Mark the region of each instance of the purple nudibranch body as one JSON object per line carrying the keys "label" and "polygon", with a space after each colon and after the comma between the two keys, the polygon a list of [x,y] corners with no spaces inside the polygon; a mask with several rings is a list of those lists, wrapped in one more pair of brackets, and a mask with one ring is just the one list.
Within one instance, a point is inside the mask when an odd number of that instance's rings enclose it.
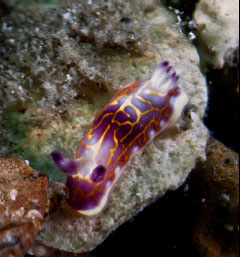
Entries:
{"label": "purple nudibranch body", "polygon": [[82,215],[92,216],[101,212],[106,205],[111,189],[118,179],[131,156],[142,149],[148,143],[159,133],[176,122],[188,102],[188,97],[178,86],[178,77],[175,73],[171,73],[171,68],[167,62],[164,62],[156,68],[150,80],[137,81],[122,89],[115,96],[104,108],[98,115],[93,122],[80,143],[76,155],[73,161],[56,152],[51,153],[53,159],[62,171],[68,174],[68,176],[66,184],[69,190],[69,194],[68,205]]}

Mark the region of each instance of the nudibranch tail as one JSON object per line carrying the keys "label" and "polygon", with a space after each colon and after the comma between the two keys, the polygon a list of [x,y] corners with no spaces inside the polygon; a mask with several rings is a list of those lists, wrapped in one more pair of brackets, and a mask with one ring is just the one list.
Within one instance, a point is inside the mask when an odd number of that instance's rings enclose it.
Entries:
{"label": "nudibranch tail", "polygon": [[[174,104],[174,108],[171,117],[168,122],[167,127],[169,127],[173,125],[181,116],[186,108],[187,105],[189,101],[187,94],[183,91],[182,90],[176,99],[171,99],[169,104]],[[172,100],[172,103],[171,102]]]}
{"label": "nudibranch tail", "polygon": [[104,108],[94,120],[80,143],[74,160],[70,160],[59,153],[52,153],[53,159],[63,172],[68,173],[67,185],[69,192],[68,204],[80,214],[90,216],[96,215],[100,213],[106,205],[110,193],[112,189],[132,155],[144,148],[153,138],[169,126],[174,124],[180,116],[188,102],[188,97],[178,85],[178,77],[171,67],[168,62],[163,62],[153,73],[152,78],[148,80],[134,82],[121,90],[115,96]]}
{"label": "nudibranch tail", "polygon": [[52,152],[51,155],[55,163],[63,172],[69,174],[67,175],[72,175],[77,174],[79,167],[80,166],[78,161],[69,159],[62,154],[57,152]]}

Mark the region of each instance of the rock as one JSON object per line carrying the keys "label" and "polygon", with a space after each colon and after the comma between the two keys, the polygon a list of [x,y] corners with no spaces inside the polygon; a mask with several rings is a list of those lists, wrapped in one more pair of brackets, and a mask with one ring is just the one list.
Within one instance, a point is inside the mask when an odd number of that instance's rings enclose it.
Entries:
{"label": "rock", "polygon": [[212,65],[216,68],[221,69],[227,59],[233,60],[234,53],[239,48],[239,0],[201,0],[197,5],[194,15],[194,19],[197,25],[197,35],[200,41],[199,45],[202,53],[203,61]]}
{"label": "rock", "polygon": [[93,256],[88,253],[84,253],[78,254],[70,253],[62,251],[60,251],[56,249],[44,246],[35,242],[28,251],[28,254],[37,257],[91,257]]}
{"label": "rock", "polygon": [[60,208],[65,205],[66,205],[66,201],[68,198],[68,191],[67,187],[63,184],[62,183],[51,180],[50,179],[49,187],[48,191],[49,189],[48,202],[49,202],[48,207],[45,214],[46,220],[54,213]]}
{"label": "rock", "polygon": [[199,199],[198,215],[196,215],[193,225],[193,239],[199,252],[199,256],[204,257],[233,257],[238,256],[239,252],[239,178],[239,155],[225,147],[224,145],[213,139],[208,145],[207,150],[207,162],[199,166],[191,175],[191,179],[195,185],[197,191],[201,192],[201,199]]}
{"label": "rock", "polygon": [[25,253],[32,243],[35,237],[38,233],[42,225],[47,204],[48,194],[48,180],[46,176],[38,173],[19,159],[6,159],[0,158],[0,257],[7,257],[12,256],[16,257],[21,256]]}
{"label": "rock", "polygon": [[207,101],[207,92],[205,80],[199,69],[199,58],[195,48],[178,29],[176,16],[161,5],[151,1],[141,1],[136,4],[132,1],[116,1],[112,2],[98,1],[80,1],[76,1],[71,5],[50,11],[29,13],[27,8],[20,13],[15,13],[3,18],[4,29],[1,33],[4,42],[0,48],[1,63],[0,70],[1,85],[6,85],[0,92],[0,103],[3,107],[2,132],[5,147],[0,151],[6,155],[22,155],[25,159],[29,159],[33,167],[49,174],[55,180],[64,181],[64,177],[54,165],[49,156],[51,151],[57,150],[72,157],[83,134],[95,116],[119,89],[133,81],[150,77],[155,66],[163,60],[169,60],[180,77],[180,85],[189,96],[190,102],[185,119],[185,124],[180,122],[157,138],[142,152],[134,156],[115,187],[107,208],[99,216],[91,218],[73,215],[64,209],[59,210],[45,224],[38,238],[39,242],[44,245],[75,253],[88,252],[105,239],[110,232],[164,194],[166,190],[176,188],[182,184],[197,160],[205,159],[205,149],[208,133],[202,121]]}

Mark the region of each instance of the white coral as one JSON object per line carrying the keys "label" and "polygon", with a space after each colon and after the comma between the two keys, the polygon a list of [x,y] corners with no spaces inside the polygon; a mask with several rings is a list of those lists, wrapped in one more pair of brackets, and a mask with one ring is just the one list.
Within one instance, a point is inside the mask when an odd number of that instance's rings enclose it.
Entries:
{"label": "white coral", "polygon": [[239,0],[202,0],[197,4],[194,16],[194,18],[198,26],[198,34],[207,47],[213,55],[208,61],[217,68],[222,68],[226,59],[233,54],[234,50],[236,50],[239,45]]}

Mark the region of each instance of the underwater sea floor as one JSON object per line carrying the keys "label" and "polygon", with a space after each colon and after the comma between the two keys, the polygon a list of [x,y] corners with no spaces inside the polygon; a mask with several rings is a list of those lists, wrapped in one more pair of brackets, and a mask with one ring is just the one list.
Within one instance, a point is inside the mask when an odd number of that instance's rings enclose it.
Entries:
{"label": "underwater sea floor", "polygon": [[[237,1],[204,1],[195,2],[181,1],[141,1],[137,4],[133,1],[73,1],[67,3],[63,1],[40,1],[36,7],[31,1],[1,2],[0,7],[0,195],[0,209],[2,213],[0,224],[0,256],[44,256],[80,256],[84,257],[133,256],[141,255],[171,257],[239,257],[239,168],[238,122],[239,80],[238,36],[235,31],[239,31]],[[67,178],[57,168],[49,157],[52,150],[57,150],[72,157],[80,139],[95,116],[119,89],[133,81],[148,78],[156,65],[167,59],[180,76],[180,84],[189,96],[190,102],[187,111],[191,118],[158,138],[139,155],[132,159],[112,196],[107,209],[97,218],[77,217],[62,211],[61,207],[67,196],[67,189],[62,183]],[[11,159],[17,157],[23,161]]]}

